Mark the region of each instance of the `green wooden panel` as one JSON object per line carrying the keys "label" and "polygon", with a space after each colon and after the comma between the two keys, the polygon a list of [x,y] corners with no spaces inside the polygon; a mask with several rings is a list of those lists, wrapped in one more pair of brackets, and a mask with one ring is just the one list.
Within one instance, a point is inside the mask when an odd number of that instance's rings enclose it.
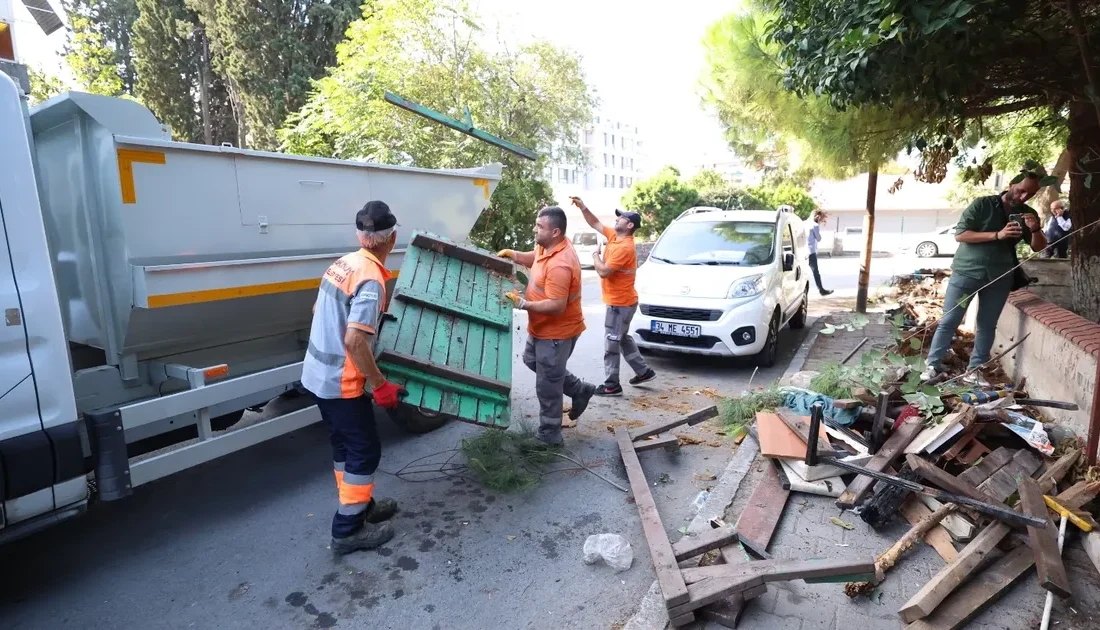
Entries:
{"label": "green wooden panel", "polygon": [[[392,300],[389,311],[399,318],[399,322],[389,322],[392,332],[384,328],[376,351],[391,350],[435,364],[510,383],[513,326],[511,303],[501,296],[512,281],[479,265],[489,253],[454,244],[433,235],[425,235],[406,251],[397,285],[399,291],[417,295],[417,302]],[[465,421],[507,428],[510,418],[510,397],[492,391],[383,361],[379,366],[389,378],[403,378],[410,395],[405,401],[428,412],[436,412]],[[449,243],[447,247],[440,247],[439,242]]]}

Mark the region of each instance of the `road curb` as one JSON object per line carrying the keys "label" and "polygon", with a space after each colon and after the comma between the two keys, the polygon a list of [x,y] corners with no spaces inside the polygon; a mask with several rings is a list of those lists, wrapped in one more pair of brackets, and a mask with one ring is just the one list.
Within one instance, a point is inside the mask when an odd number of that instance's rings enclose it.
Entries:
{"label": "road curb", "polygon": [[[756,440],[750,434],[744,440],[727,465],[699,511],[687,527],[689,535],[697,534],[708,529],[710,520],[723,517],[726,509],[732,502],[744,478],[755,460],[759,450]],[[637,612],[624,625],[623,630],[661,630],[668,625],[669,619],[663,597],[658,582],[655,580],[640,602]]]}
{"label": "road curb", "polygon": [[780,378],[780,383],[788,382],[793,375],[801,371],[816,340],[824,324],[824,320],[826,316],[819,316],[811,327],[811,332],[792,358],[787,369]]}

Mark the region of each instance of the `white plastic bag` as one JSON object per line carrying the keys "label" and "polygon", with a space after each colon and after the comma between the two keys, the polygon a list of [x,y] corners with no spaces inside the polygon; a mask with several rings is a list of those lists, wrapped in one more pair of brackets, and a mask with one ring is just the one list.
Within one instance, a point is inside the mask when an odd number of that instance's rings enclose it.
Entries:
{"label": "white plastic bag", "polygon": [[629,569],[632,564],[633,556],[630,544],[623,536],[615,534],[588,535],[583,548],[585,564],[592,564],[596,562],[602,557],[605,562],[618,572]]}

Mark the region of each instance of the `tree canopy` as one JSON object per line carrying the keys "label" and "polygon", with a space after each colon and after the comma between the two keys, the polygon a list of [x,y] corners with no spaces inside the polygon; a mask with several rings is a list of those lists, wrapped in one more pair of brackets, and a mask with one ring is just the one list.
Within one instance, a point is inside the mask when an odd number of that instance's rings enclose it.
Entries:
{"label": "tree canopy", "polygon": [[[292,152],[436,168],[462,168],[498,161],[505,164],[504,178],[474,229],[473,238],[484,246],[519,248],[530,246],[535,213],[550,196],[548,186],[537,182],[549,160],[582,163],[584,159],[578,143],[581,129],[591,120],[594,104],[577,57],[542,41],[514,47],[502,41],[497,51],[484,48],[477,18],[463,3],[449,4],[432,0],[380,0],[372,4],[370,14],[348,26],[348,38],[337,47],[337,64],[327,76],[317,81],[305,106],[290,119],[280,135],[284,148]],[[485,143],[399,109],[382,99],[386,90],[461,120],[467,107],[477,128],[536,151],[541,157],[537,163],[521,159]]]}

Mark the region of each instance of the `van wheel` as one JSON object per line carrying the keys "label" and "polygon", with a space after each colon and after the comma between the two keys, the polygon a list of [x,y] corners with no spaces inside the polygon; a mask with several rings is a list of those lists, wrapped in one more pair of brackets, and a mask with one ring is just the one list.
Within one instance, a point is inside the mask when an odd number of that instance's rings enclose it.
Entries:
{"label": "van wheel", "polygon": [[804,292],[800,307],[793,317],[789,321],[789,325],[791,329],[801,329],[805,327],[807,321],[808,309],[808,285]]}
{"label": "van wheel", "polygon": [[777,312],[772,318],[768,328],[768,332],[764,347],[756,356],[756,362],[760,367],[769,368],[774,366],[777,360],[778,334],[780,323],[780,319]]}

